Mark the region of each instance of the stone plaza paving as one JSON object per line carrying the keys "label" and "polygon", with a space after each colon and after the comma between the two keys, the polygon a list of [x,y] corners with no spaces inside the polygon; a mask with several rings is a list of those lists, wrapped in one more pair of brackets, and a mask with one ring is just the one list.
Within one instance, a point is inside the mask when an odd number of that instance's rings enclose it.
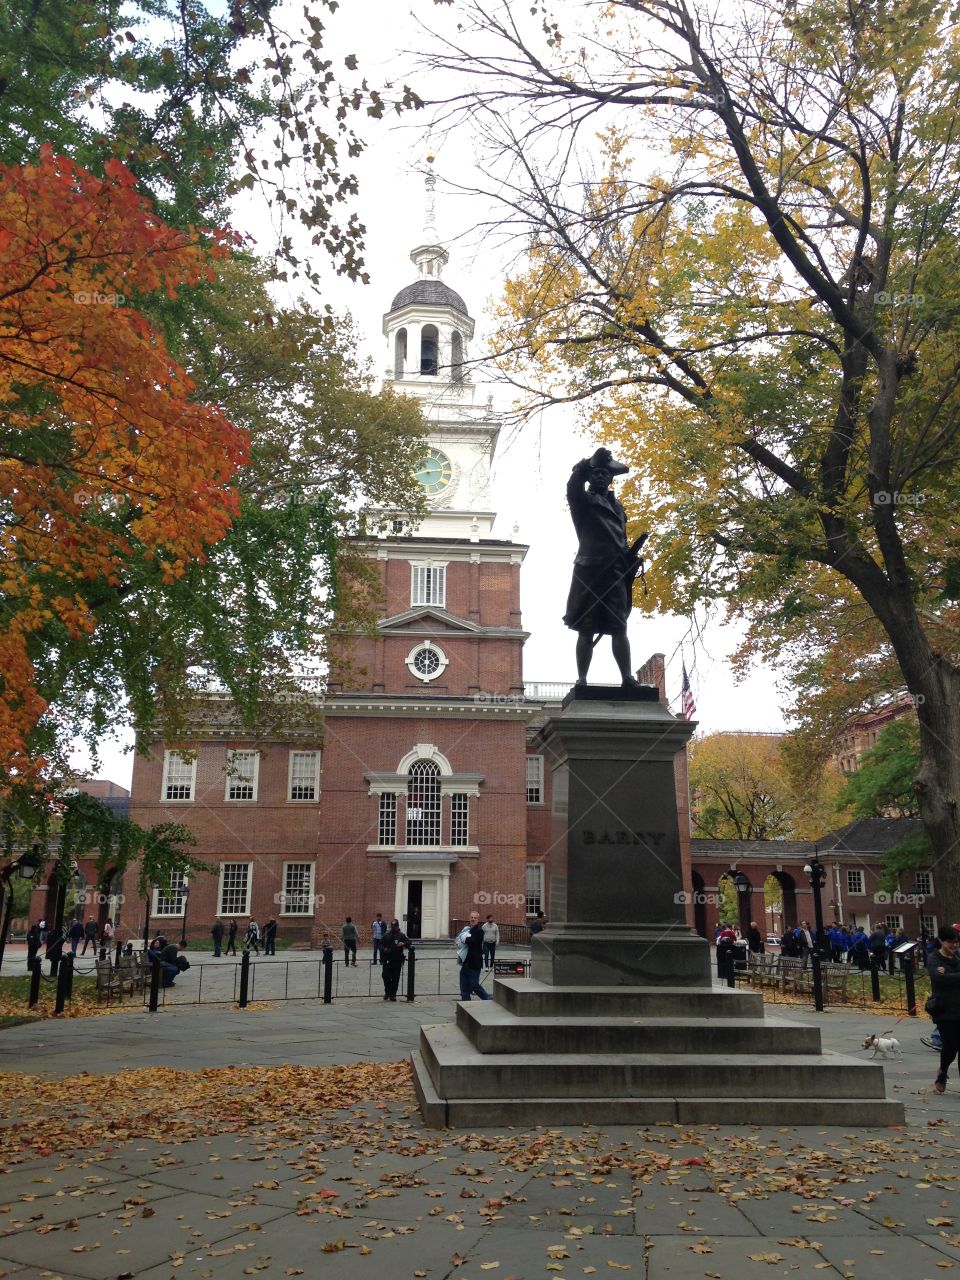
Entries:
{"label": "stone plaza paving", "polygon": [[[453,1001],[435,998],[388,1005],[379,1000],[295,1001],[240,1011],[227,1006],[179,1007],[15,1026],[0,1033],[4,1122],[0,1123],[0,1272],[26,1279],[57,1276],[79,1280],[311,1276],[481,1280],[626,1275],[649,1280],[794,1276],[925,1280],[960,1272],[960,1080],[954,1067],[946,1096],[932,1094],[936,1057],[919,1042],[931,1027],[925,1019],[903,1019],[895,1028],[905,1056],[886,1065],[888,1095],[905,1101],[909,1121],[904,1128],[765,1128],[738,1126],[508,1129],[462,1132],[426,1130],[416,1112],[407,1063],[422,1024],[451,1020]],[[789,1016],[822,1026],[825,1049],[863,1057],[863,1035],[893,1024],[868,1013],[796,1010]]]}

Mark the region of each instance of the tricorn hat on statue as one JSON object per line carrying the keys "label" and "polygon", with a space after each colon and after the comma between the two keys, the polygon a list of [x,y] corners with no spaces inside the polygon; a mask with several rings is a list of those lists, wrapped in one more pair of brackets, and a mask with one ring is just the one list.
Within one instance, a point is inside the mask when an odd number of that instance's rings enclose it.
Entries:
{"label": "tricorn hat on statue", "polygon": [[615,460],[608,449],[601,447],[596,450],[589,460],[592,469],[603,469],[615,476],[629,473],[629,466]]}

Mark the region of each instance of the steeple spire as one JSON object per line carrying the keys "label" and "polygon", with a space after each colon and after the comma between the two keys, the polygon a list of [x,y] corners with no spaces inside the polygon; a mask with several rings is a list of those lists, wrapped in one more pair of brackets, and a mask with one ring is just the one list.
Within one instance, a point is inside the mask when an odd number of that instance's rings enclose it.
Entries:
{"label": "steeple spire", "polygon": [[424,182],[425,193],[424,220],[421,242],[413,249],[410,255],[412,261],[417,266],[420,277],[439,280],[448,261],[449,256],[440,241],[436,223],[436,177],[433,167],[433,155],[427,155]]}
{"label": "steeple spire", "polygon": [[435,208],[436,199],[435,195],[436,177],[432,167],[433,155],[427,156],[424,184],[425,188],[425,203],[423,233],[423,241],[430,243],[439,243],[436,225]]}

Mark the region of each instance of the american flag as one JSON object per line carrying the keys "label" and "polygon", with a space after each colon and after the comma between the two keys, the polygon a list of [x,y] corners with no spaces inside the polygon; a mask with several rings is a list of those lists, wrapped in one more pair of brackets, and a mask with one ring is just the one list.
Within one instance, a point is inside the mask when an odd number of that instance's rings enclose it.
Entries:
{"label": "american flag", "polygon": [[682,660],[681,712],[682,718],[689,720],[693,719],[696,714],[696,705],[691,688],[688,673],[684,663]]}

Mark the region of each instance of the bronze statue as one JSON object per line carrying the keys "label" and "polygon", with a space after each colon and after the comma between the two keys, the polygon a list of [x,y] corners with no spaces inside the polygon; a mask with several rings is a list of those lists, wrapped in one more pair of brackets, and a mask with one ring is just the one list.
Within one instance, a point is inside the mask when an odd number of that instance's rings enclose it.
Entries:
{"label": "bronze statue", "polygon": [[594,649],[601,635],[611,635],[613,652],[625,688],[641,688],[632,673],[627,624],[632,605],[632,583],[643,565],[638,552],[649,534],[643,532],[631,545],[626,542],[626,512],[609,487],[614,477],[628,473],[629,467],[614,460],[609,450],[599,447],[591,458],[581,460],[574,467],[567,485],[567,496],[573,521],[579,540],[564,623],[578,634],[576,653],[578,685],[585,685]]}

